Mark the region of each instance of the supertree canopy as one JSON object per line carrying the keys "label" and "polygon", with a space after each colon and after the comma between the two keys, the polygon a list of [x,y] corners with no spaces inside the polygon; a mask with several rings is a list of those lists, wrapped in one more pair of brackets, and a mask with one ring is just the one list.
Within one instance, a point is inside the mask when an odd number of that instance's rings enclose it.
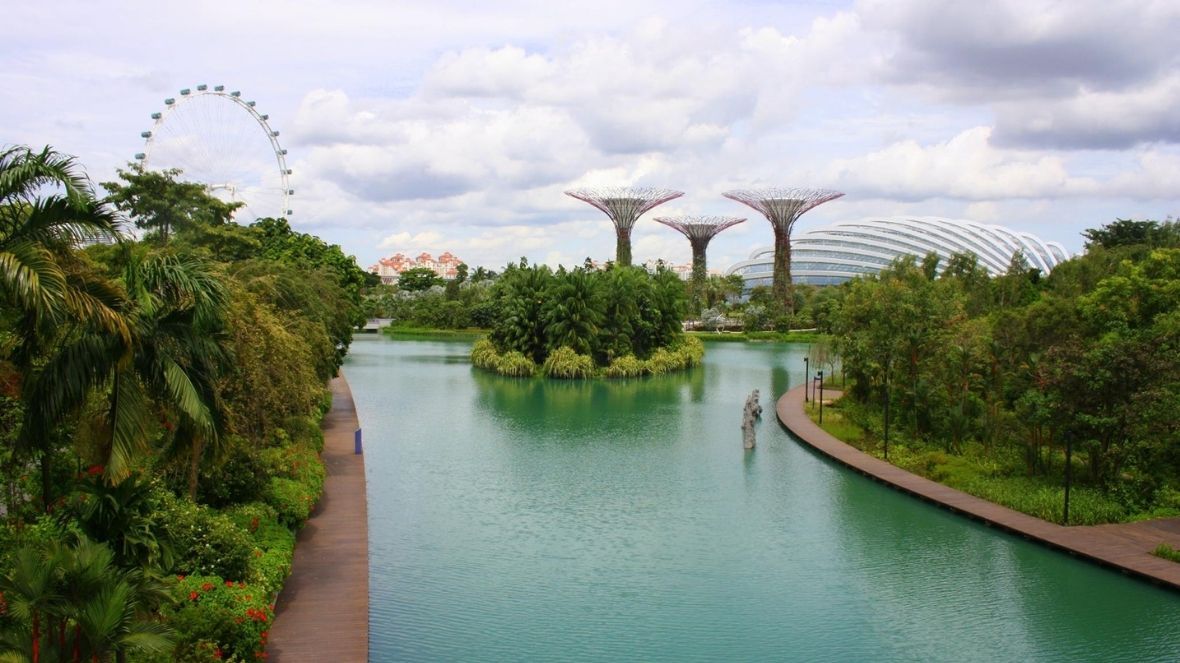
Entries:
{"label": "supertree canopy", "polygon": [[663,203],[681,196],[683,192],[666,189],[621,187],[603,187],[578,189],[564,192],[568,195],[588,203],[606,213],[615,225],[617,241],[616,248],[616,264],[628,267],[631,263],[631,246],[630,239],[632,228],[639,217],[649,210]]}
{"label": "supertree canopy", "polygon": [[725,192],[724,196],[747,205],[764,215],[771,224],[774,231],[774,247],[773,292],[776,300],[785,303],[788,314],[793,312],[794,303],[790,269],[790,234],[794,224],[802,214],[819,205],[843,196],[843,193],[830,190],[802,188],[770,188],[754,190],[736,190]]}
{"label": "supertree canopy", "polygon": [[681,216],[679,217],[656,217],[655,221],[679,231],[689,239],[691,245],[693,260],[692,280],[696,288],[701,288],[707,276],[706,253],[707,247],[712,238],[722,231],[745,221],[746,218],[714,216]]}

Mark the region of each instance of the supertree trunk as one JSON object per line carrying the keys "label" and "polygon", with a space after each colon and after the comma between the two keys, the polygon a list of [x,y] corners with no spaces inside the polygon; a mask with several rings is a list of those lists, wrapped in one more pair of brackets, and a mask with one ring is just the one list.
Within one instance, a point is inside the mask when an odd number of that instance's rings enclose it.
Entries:
{"label": "supertree trunk", "polygon": [[794,314],[794,290],[791,275],[791,246],[789,230],[776,226],[774,230],[774,244],[773,281],[772,291],[775,301],[783,303],[785,311],[789,315]]}
{"label": "supertree trunk", "polygon": [[706,252],[709,239],[691,239],[692,256],[692,283],[699,293],[704,287],[707,277],[707,273]]}
{"label": "supertree trunk", "polygon": [[632,263],[631,236],[631,227],[626,227],[616,226],[616,243],[615,264],[622,267],[629,267]]}
{"label": "supertree trunk", "polygon": [[689,239],[692,251],[692,269],[691,294],[694,306],[698,306],[701,302],[706,287],[707,273],[706,252],[711,239],[723,230],[737,224],[744,222],[744,218],[705,216],[683,216],[685,217],[655,218],[657,222],[677,230]]}

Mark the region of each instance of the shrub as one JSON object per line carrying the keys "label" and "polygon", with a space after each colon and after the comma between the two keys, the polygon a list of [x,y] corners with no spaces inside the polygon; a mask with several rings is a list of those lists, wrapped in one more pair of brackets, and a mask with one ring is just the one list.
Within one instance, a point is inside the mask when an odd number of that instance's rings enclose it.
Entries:
{"label": "shrub", "polygon": [[281,477],[272,477],[269,483],[265,495],[266,502],[277,510],[279,521],[289,527],[298,528],[306,521],[314,507],[319,495],[319,491],[314,491],[308,486],[298,481]]}
{"label": "shrub", "polygon": [[274,617],[274,606],[270,602],[268,593],[247,583],[228,581],[213,575],[180,575],[173,593],[177,603],[162,610],[163,619],[177,632],[177,643],[172,660],[194,661],[223,660],[255,660],[263,657],[269,629]]}
{"label": "shrub", "polygon": [[511,351],[499,357],[495,364],[494,370],[503,375],[513,377],[531,377],[537,372],[537,366],[533,360],[516,351]]}
{"label": "shrub", "polygon": [[677,345],[677,349],[685,358],[685,367],[699,365],[703,360],[705,352],[704,344],[700,338],[685,336]]}
{"label": "shrub", "polygon": [[324,439],[323,434],[319,421],[321,417],[301,416],[294,416],[284,421],[284,427],[293,442],[314,449],[317,453],[323,451]]}
{"label": "shrub", "polygon": [[593,359],[586,355],[579,354],[569,347],[563,346],[549,354],[542,367],[543,374],[552,378],[575,379],[584,379],[594,376],[595,370]]}
{"label": "shrub", "polygon": [[167,537],[176,556],[174,572],[186,575],[193,574],[214,575],[237,580],[247,577],[249,563],[254,547],[246,530],[238,525],[228,516],[217,513],[210,509],[167,494],[162,498],[160,508],[154,515],[157,527]]}
{"label": "shrub", "polygon": [[257,452],[247,440],[239,436],[229,436],[222,458],[206,465],[201,471],[197,494],[199,502],[218,508],[254,501],[260,498],[262,486],[258,479],[264,471]]}
{"label": "shrub", "polygon": [[280,590],[285,579],[290,574],[295,542],[295,534],[278,520],[278,513],[272,506],[259,502],[239,506],[226,511],[226,516],[248,532],[254,547],[246,579],[249,584],[262,588],[269,594],[275,594]]}
{"label": "shrub", "polygon": [[322,492],[326,472],[322,461],[317,453],[309,448],[301,446],[290,446],[288,447],[264,449],[259,455],[265,476],[272,477],[280,477],[295,480],[307,486],[317,499]]}
{"label": "shrub", "polygon": [[497,363],[499,359],[499,355],[493,343],[489,339],[483,338],[476,341],[473,346],[471,354],[471,360],[473,365],[479,368],[490,370],[496,370]]}
{"label": "shrub", "polygon": [[606,377],[615,378],[626,378],[644,376],[647,372],[647,368],[645,362],[637,358],[633,355],[627,355],[613,360],[607,368],[605,372]]}
{"label": "shrub", "polygon": [[1162,543],[1154,549],[1153,554],[1159,557],[1170,560],[1174,562],[1180,562],[1180,550],[1175,549],[1167,543]]}

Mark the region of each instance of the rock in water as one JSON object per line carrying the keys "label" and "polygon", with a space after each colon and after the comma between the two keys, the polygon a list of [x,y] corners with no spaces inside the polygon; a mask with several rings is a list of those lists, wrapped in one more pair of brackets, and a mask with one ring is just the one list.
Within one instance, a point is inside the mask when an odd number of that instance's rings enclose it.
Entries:
{"label": "rock in water", "polygon": [[743,447],[748,450],[755,448],[756,443],[755,436],[755,423],[760,418],[762,411],[759,401],[759,392],[756,388],[749,396],[745,404],[742,423],[743,443]]}

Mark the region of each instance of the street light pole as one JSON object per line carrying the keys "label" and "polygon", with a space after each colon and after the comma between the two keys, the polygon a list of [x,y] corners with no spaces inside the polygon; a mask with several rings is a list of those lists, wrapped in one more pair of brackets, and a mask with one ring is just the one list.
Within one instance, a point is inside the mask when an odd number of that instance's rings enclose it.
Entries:
{"label": "street light pole", "polygon": [[824,374],[822,370],[818,371],[819,383],[819,395],[818,399],[819,403],[819,423],[822,427],[823,419],[823,380]]}
{"label": "street light pole", "polygon": [[887,368],[885,375],[885,393],[884,428],[884,459],[888,461],[889,437],[890,407],[891,396],[889,385],[889,371]]}
{"label": "street light pole", "polygon": [[1072,440],[1073,436],[1071,432],[1066,431],[1065,435],[1066,447],[1065,484],[1063,519],[1065,525],[1069,525],[1069,504],[1071,481],[1072,451]]}
{"label": "street light pole", "polygon": [[808,383],[810,382],[809,361],[809,357],[804,356],[805,368],[805,384],[804,382],[805,390],[804,399],[805,403],[808,402]]}

